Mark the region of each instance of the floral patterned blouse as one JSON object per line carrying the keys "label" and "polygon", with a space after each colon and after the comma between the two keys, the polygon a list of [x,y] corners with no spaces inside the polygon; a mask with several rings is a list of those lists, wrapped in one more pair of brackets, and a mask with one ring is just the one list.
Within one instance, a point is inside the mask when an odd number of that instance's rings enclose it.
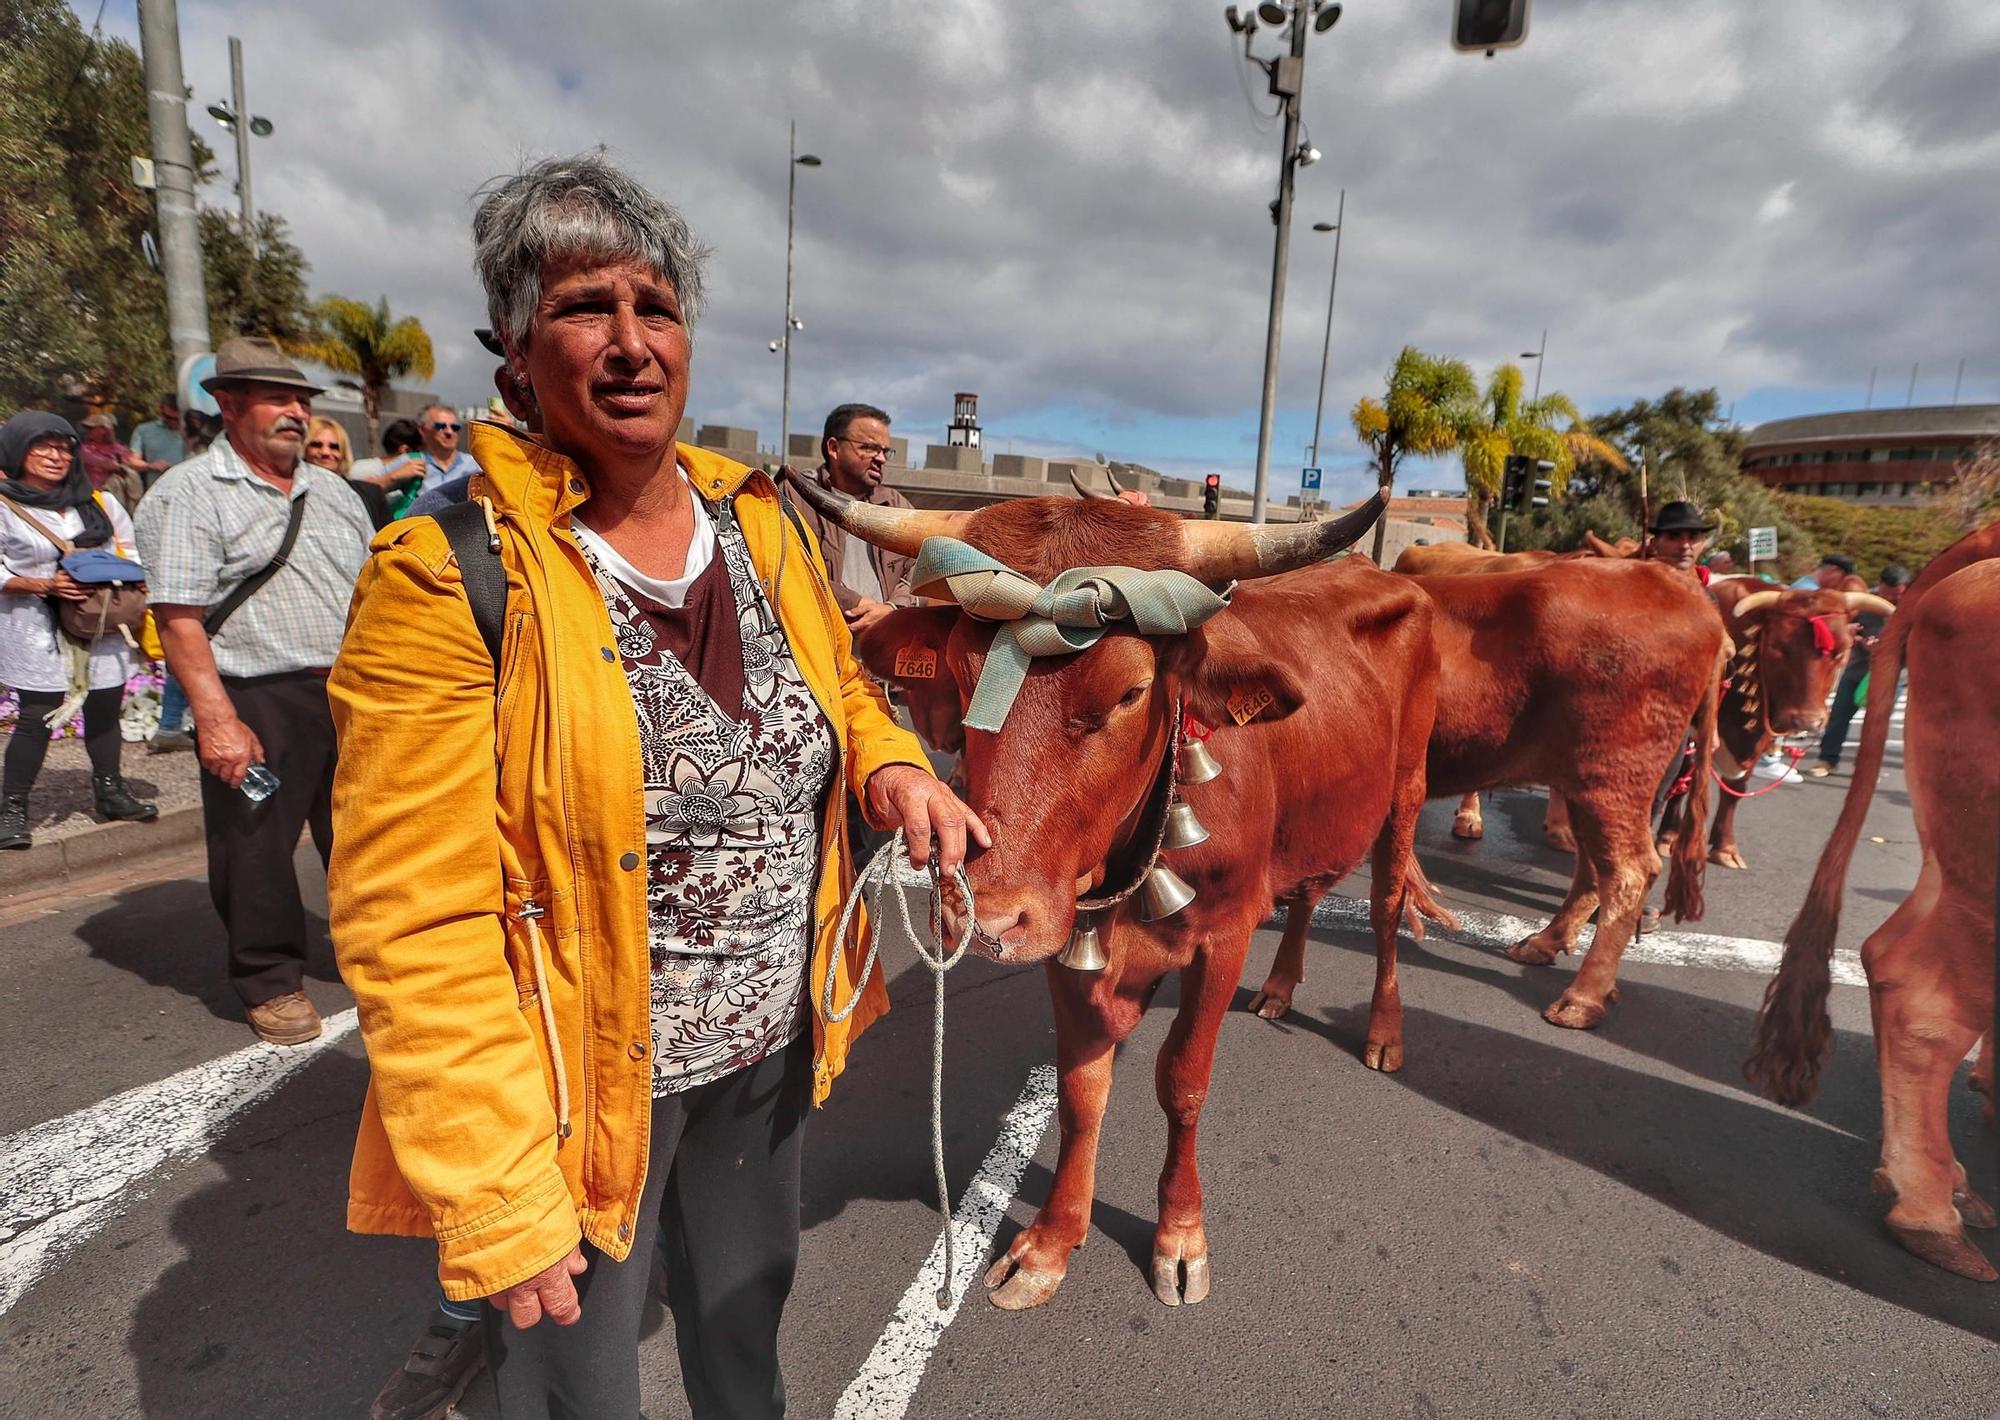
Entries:
{"label": "floral patterned blouse", "polygon": [[[828,722],[796,667],[775,611],[762,593],[740,530],[725,516],[715,529],[718,558],[699,576],[682,609],[664,608],[607,572],[603,559],[584,548],[608,605],[640,726],[647,829],[654,1095],[694,1088],[754,1063],[794,1040],[807,1024],[806,970],[812,945],[814,897],[819,868],[819,815],[835,762],[835,741]],[[717,702],[704,681],[733,701],[733,665],[710,677],[691,670],[666,643],[701,645],[703,628],[686,624],[704,613],[733,616],[741,647],[741,714]],[[714,514],[696,497],[697,517]]]}

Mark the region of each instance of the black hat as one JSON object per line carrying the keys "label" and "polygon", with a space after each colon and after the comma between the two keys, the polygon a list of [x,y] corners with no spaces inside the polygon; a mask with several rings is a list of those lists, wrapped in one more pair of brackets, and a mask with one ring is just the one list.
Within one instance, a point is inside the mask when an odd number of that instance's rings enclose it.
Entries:
{"label": "black hat", "polygon": [[1832,565],[1846,575],[1856,575],[1856,564],[1852,558],[1843,554],[1833,553],[1822,556],[1819,566]]}
{"label": "black hat", "polygon": [[505,358],[506,354],[505,347],[491,328],[475,328],[474,335],[483,348],[493,355]]}
{"label": "black hat", "polygon": [[1675,500],[1664,504],[1657,510],[1650,532],[1655,533],[1678,531],[1711,532],[1715,526],[1698,509],[1691,501]]}

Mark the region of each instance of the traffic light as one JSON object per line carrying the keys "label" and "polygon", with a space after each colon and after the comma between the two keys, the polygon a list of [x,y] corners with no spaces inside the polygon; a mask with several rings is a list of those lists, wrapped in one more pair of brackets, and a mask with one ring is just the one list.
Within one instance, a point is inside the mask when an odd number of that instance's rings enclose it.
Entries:
{"label": "traffic light", "polygon": [[1506,455],[1503,462],[1503,478],[1500,505],[1503,509],[1513,509],[1519,505],[1523,485],[1525,481],[1527,460],[1520,455]]}
{"label": "traffic light", "polygon": [[1522,514],[1548,505],[1552,486],[1551,478],[1555,467],[1552,461],[1532,459],[1522,455],[1509,455],[1504,459],[1501,508]]}
{"label": "traffic light", "polygon": [[1525,480],[1525,491],[1528,495],[1523,511],[1532,508],[1542,508],[1548,506],[1552,487],[1552,474],[1555,467],[1553,462],[1546,460],[1534,460]]}
{"label": "traffic light", "polygon": [[1217,521],[1220,517],[1220,474],[1212,473],[1206,476],[1204,492],[1202,518]]}
{"label": "traffic light", "polygon": [[1457,0],[1453,36],[1453,47],[1461,51],[1493,53],[1496,49],[1517,46],[1524,42],[1527,29],[1529,0]]}

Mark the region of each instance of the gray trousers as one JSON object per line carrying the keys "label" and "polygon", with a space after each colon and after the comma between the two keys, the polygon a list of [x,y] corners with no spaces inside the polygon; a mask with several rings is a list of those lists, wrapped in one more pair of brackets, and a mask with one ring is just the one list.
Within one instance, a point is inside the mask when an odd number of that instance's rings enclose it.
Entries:
{"label": "gray trousers", "polygon": [[800,1166],[805,1117],[810,1105],[810,1036],[803,1036],[785,1049],[730,1076],[654,1101],[648,1173],[631,1252],[623,1263],[613,1263],[587,1241],[582,1248],[589,1267],[577,1280],[583,1317],[567,1329],[544,1321],[523,1332],[489,1305],[483,1330],[502,1420],[640,1420],[638,1348],[657,1238],[662,1247],[683,1383],[695,1420],[765,1420],[785,1413],[785,1392],[777,1354],[778,1327],[796,1270],[800,1230]]}

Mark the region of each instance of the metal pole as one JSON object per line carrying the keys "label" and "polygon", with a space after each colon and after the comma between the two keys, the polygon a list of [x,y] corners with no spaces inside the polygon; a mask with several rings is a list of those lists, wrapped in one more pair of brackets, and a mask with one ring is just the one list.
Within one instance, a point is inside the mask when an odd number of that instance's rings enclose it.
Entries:
{"label": "metal pole", "polygon": [[796,120],[790,124],[790,136],[788,142],[788,207],[784,327],[782,341],[783,381],[781,407],[781,427],[777,460],[782,466],[789,461],[789,420],[793,324],[794,318],[793,293],[795,212],[796,208]]}
{"label": "metal pole", "polygon": [[1311,447],[1310,466],[1318,467],[1325,386],[1328,369],[1331,324],[1333,318],[1341,242],[1344,232],[1344,187],[1340,192],[1334,233],[1336,240],[1329,290],[1329,295],[1313,435]]}
{"label": "metal pole", "polygon": [[241,229],[253,259],[256,254],[255,220],[251,184],[251,146],[250,115],[246,102],[241,40],[232,36],[228,40],[230,57],[232,105],[235,115],[234,132],[238,170],[238,188]]}
{"label": "metal pole", "polygon": [[1920,364],[1913,362],[1909,385],[1906,395],[1906,409],[1913,404],[1915,386]]}
{"label": "metal pole", "polygon": [[1866,400],[1863,409],[1872,409],[1872,401],[1878,371],[1878,367],[1871,367]]}
{"label": "metal pole", "polygon": [[1283,76],[1289,68],[1292,90],[1283,96],[1284,118],[1280,179],[1275,218],[1276,227],[1251,518],[1253,525],[1266,522],[1270,450],[1274,416],[1284,298],[1289,252],[1289,229],[1294,186],[1304,54],[1309,18],[1305,4],[1296,0],[1292,7],[1291,64],[1278,59],[1276,73]]}
{"label": "metal pole", "polygon": [[194,190],[194,165],[179,44],[176,0],[139,0],[141,42],[156,186],[157,217],[170,337],[176,370],[190,358],[209,352],[210,336]]}
{"label": "metal pole", "polygon": [[1954,408],[1958,403],[1962,387],[1962,380],[1966,361],[1962,357],[1958,364],[1957,373],[1955,377],[1952,404]]}
{"label": "metal pole", "polygon": [[1539,391],[1542,378],[1542,373],[1545,363],[1547,328],[1542,333],[1541,341],[1536,358],[1536,379],[1534,385],[1534,391],[1531,402],[1539,403]]}

